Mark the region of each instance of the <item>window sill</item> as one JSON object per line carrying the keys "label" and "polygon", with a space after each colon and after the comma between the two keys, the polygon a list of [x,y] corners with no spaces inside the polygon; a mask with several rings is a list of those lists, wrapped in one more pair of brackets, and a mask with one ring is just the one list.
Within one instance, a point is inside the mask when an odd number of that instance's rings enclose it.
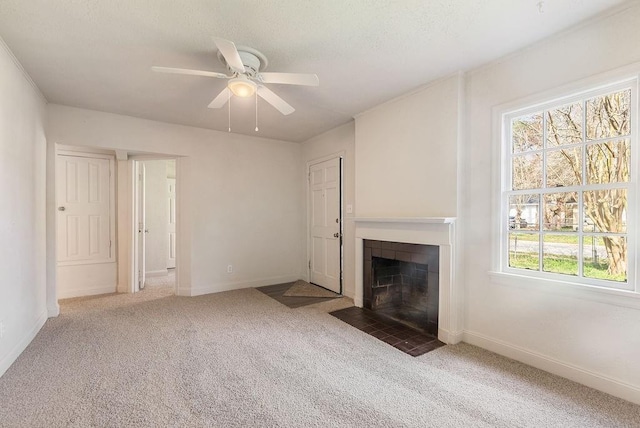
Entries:
{"label": "window sill", "polygon": [[613,289],[548,279],[495,271],[490,271],[489,274],[492,283],[506,286],[526,288],[567,297],[577,298],[592,301],[640,310],[640,293],[630,291]]}

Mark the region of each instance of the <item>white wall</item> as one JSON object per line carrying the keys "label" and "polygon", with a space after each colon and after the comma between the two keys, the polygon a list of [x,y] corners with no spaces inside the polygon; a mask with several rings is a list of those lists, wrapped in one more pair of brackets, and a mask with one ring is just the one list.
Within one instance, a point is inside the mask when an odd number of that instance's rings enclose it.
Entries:
{"label": "white wall", "polygon": [[145,259],[145,267],[147,275],[161,275],[167,273],[167,258],[169,242],[168,231],[169,211],[168,213],[167,160],[154,160],[152,161],[144,161],[145,169],[145,211],[146,229],[148,232],[146,236]]}
{"label": "white wall", "polygon": [[491,269],[492,217],[491,194],[492,189],[491,170],[500,166],[492,163],[492,149],[500,142],[492,134],[492,110],[495,106],[557,87],[640,60],[640,46],[637,42],[640,6],[636,6],[616,15],[593,22],[468,74],[466,89],[466,136],[462,168],[465,173],[462,188],[463,263],[466,279],[466,340],[640,403],[640,310],[596,302],[566,293],[560,294],[539,284],[510,286],[493,283],[488,273]]}
{"label": "white wall", "polygon": [[37,333],[47,318],[46,292],[45,231],[45,183],[46,142],[44,130],[45,111],[45,100],[29,79],[2,40],[0,38],[0,192],[2,199],[0,206],[0,258],[3,268],[0,280],[0,322],[5,330],[0,342],[0,376],[4,373]]}
{"label": "white wall", "polygon": [[[304,247],[300,233],[303,219],[303,197],[301,149],[299,144],[250,137],[56,105],[48,105],[47,137],[53,143],[172,155],[177,157],[177,235],[178,243],[177,278],[179,294],[191,295],[291,281],[301,277],[300,255]],[[127,231],[119,223],[118,240],[128,242]],[[119,242],[119,262],[127,255],[126,243]],[[234,272],[227,275],[227,264],[233,264]],[[48,206],[48,215],[54,214],[54,206]]]}
{"label": "white wall", "polygon": [[[353,220],[354,214],[346,212],[346,206],[351,205],[355,209],[355,122],[350,122],[302,143],[302,157],[305,167],[304,175],[300,178],[302,183],[307,183],[306,169],[313,161],[335,155],[343,155],[343,189],[344,193],[343,198],[344,207],[343,218],[343,241],[344,261],[343,284],[343,294],[353,298],[354,294],[355,280],[355,233]],[[302,232],[305,237],[305,250],[302,256],[302,271],[308,273],[308,264],[307,251],[309,239],[307,224],[307,216],[305,215],[305,221]],[[306,214],[308,208],[308,195],[305,187],[305,198],[304,205]]]}
{"label": "white wall", "polygon": [[386,103],[356,117],[355,125],[356,207],[357,217],[438,217],[457,216],[457,163],[459,131],[458,127],[460,110],[461,76],[456,75],[432,83],[417,91]]}

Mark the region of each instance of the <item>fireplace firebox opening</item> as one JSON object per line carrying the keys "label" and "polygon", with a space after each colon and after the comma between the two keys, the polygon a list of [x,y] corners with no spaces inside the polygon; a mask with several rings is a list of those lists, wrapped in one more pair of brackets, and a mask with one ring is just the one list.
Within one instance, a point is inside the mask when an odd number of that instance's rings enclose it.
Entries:
{"label": "fireplace firebox opening", "polygon": [[400,322],[422,332],[437,336],[438,330],[439,246],[423,245],[371,240],[364,240],[363,306],[382,315]]}

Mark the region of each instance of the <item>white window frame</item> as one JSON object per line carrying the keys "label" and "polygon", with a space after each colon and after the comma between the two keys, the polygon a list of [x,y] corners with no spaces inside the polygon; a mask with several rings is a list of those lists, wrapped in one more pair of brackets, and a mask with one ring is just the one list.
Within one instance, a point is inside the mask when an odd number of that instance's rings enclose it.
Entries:
{"label": "white window frame", "polygon": [[[640,287],[637,283],[637,266],[640,220],[638,197],[639,160],[638,131],[639,127],[638,90],[640,66],[636,65],[625,70],[609,73],[605,76],[598,76],[558,89],[533,96],[494,108],[493,119],[494,150],[493,155],[492,244],[493,264],[490,274],[492,282],[512,286],[532,287],[555,293],[586,296],[591,299],[640,308]],[[539,271],[533,271],[509,267],[508,261],[509,237],[509,218],[508,193],[511,189],[511,119],[517,117],[555,107],[559,107],[575,101],[618,91],[624,89],[631,89],[631,132],[629,136],[631,147],[631,180],[628,187],[627,246],[627,283],[621,283]],[[543,208],[543,201],[540,201],[539,213]],[[577,190],[574,188],[567,188],[562,191]],[[582,247],[578,256],[582,257]],[[536,193],[534,188],[531,193]]]}

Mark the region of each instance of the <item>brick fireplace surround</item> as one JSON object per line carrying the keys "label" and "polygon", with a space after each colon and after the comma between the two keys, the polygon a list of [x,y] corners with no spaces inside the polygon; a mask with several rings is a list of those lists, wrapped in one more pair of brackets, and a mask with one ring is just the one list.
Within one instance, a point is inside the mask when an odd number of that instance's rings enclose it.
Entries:
{"label": "brick fireplace surround", "polygon": [[356,277],[354,301],[356,306],[363,307],[364,301],[364,240],[373,240],[397,243],[431,245],[439,247],[438,322],[437,336],[440,341],[449,344],[454,344],[460,342],[462,335],[462,326],[460,294],[456,286],[455,277],[455,218],[446,217],[430,218],[364,218],[358,217],[354,219],[356,240]]}

